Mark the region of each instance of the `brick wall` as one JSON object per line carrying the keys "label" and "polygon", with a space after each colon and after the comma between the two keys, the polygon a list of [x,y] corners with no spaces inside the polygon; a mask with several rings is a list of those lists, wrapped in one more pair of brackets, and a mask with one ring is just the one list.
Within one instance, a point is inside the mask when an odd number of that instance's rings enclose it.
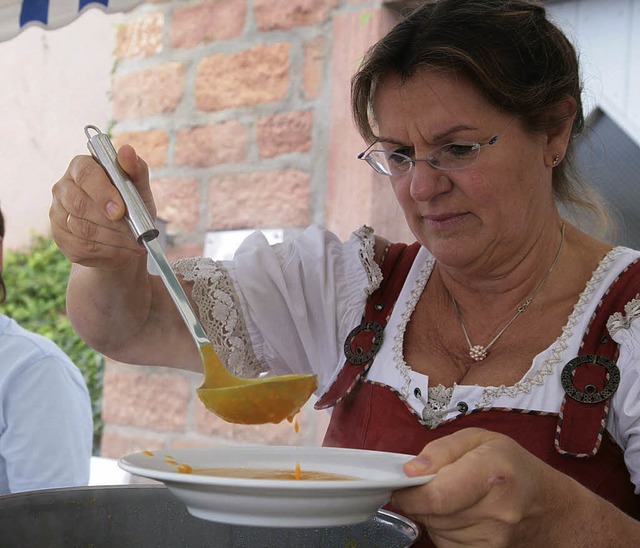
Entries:
{"label": "brick wall", "polygon": [[[126,24],[118,30],[113,88],[113,136],[115,145],[132,144],[149,165],[159,216],[168,222],[168,256],[175,258],[202,254],[207,231],[246,228],[300,228],[312,223],[325,224],[343,237],[365,222],[394,239],[405,239],[402,219],[397,211],[380,205],[391,203],[388,187],[355,157],[363,145],[351,124],[348,108],[349,78],[366,48],[391,25],[393,18],[376,0],[227,0],[185,1],[151,0],[128,15]],[[173,369],[134,366],[108,361],[104,387],[102,456],[113,457],[148,448],[205,446],[234,443],[320,444],[327,421],[326,415],[306,407],[300,415],[301,431],[297,435],[287,421],[278,425],[242,426],[228,424],[207,412],[194,395],[202,376]]]}

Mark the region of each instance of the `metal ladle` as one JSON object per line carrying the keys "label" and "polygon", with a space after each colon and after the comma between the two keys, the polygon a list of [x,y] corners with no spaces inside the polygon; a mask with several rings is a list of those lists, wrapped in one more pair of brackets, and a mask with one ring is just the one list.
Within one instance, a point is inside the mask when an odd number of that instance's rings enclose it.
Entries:
{"label": "metal ladle", "polygon": [[144,244],[150,256],[156,264],[166,287],[199,349],[204,369],[204,381],[197,390],[198,396],[207,409],[227,421],[232,423],[249,424],[277,423],[296,414],[317,387],[317,376],[310,374],[300,374],[252,379],[237,377],[227,370],[216,353],[193,309],[182,287],[170,266],[157,238],[159,233],[135,187],[117,161],[117,154],[108,136],[92,125],[87,125],[84,130],[88,140],[87,145],[92,155],[104,169],[124,200],[127,210],[125,217],[138,241]]}

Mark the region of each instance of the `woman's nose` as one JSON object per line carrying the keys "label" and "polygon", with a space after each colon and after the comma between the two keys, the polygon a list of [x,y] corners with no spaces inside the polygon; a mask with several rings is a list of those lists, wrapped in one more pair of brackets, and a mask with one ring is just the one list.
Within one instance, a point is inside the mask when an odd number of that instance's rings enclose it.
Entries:
{"label": "woman's nose", "polygon": [[447,192],[451,189],[452,184],[446,172],[435,168],[425,161],[416,161],[411,173],[410,194],[415,201],[423,202],[428,201],[439,194]]}

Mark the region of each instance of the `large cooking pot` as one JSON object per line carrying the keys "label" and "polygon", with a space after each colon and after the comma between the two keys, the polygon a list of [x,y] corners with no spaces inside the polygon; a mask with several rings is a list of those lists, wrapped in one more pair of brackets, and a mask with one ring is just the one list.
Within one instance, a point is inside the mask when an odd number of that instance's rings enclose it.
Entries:
{"label": "large cooking pot", "polygon": [[399,515],[381,510],[370,520],[360,524],[330,528],[293,529],[228,525],[201,520],[190,515],[185,506],[164,485],[126,485],[121,486],[87,487],[43,490],[0,496],[0,544],[3,548],[44,547],[109,547],[232,547],[236,548],[301,547],[389,548],[410,546],[418,536],[416,525]]}

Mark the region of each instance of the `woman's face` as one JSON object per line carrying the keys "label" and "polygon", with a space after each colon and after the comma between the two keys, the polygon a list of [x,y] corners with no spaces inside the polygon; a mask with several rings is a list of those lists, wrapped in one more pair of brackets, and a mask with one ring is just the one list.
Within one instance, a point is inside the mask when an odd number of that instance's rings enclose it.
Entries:
{"label": "woman's face", "polygon": [[442,263],[453,267],[480,266],[486,261],[503,261],[517,250],[526,248],[540,232],[535,229],[557,214],[552,197],[551,168],[545,160],[546,136],[525,133],[519,120],[489,103],[469,81],[457,75],[428,70],[420,73],[401,85],[396,77],[387,78],[377,92],[374,106],[381,148],[396,150],[418,159],[426,158],[434,148],[448,143],[475,142],[485,145],[495,134],[501,133],[495,144],[481,148],[478,157],[471,166],[453,171],[436,169],[424,161],[418,161],[408,174],[391,178],[391,184],[410,228],[418,240]]}

